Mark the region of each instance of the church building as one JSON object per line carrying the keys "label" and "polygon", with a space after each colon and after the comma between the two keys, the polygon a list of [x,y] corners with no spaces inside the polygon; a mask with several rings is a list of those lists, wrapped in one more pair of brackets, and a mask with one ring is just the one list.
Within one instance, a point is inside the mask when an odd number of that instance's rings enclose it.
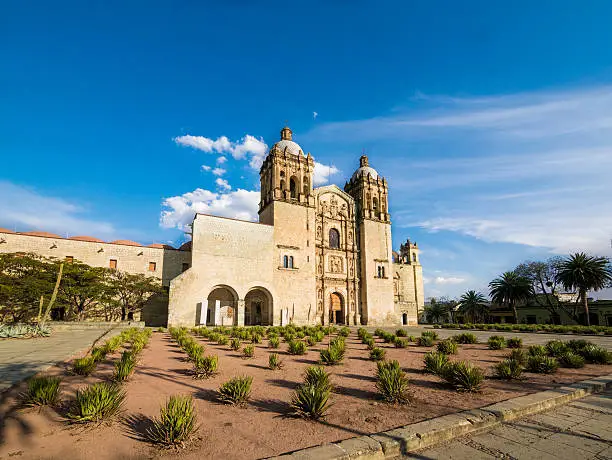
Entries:
{"label": "church building", "polygon": [[192,226],[191,267],[171,281],[168,320],[169,326],[220,325],[283,325],[287,324],[396,325],[416,324],[418,313],[424,306],[423,280],[417,245],[408,241],[397,253],[392,251],[391,218],[388,208],[389,184],[369,163],[366,155],[361,156],[359,166],[342,189],[335,185],[313,188],[314,159],[292,140],[292,132],[287,126],[281,130],[281,138],[270,150],[260,170],[261,193],[258,223],[199,214],[195,216]]}
{"label": "church building", "polygon": [[387,181],[369,164],[367,156],[361,156],[359,166],[342,189],[335,185],[313,188],[314,160],[292,138],[291,129],[284,127],[278,142],[272,146],[260,170],[261,191],[258,223],[201,214],[195,216],[192,226],[192,240],[179,248],[158,244],[144,245],[130,240],[103,241],[95,237],[83,235],[65,237],[42,231],[19,232],[0,228],[0,253],[32,253],[45,257],[69,261],[77,260],[89,265],[159,278],[167,293],[152,299],[137,318],[151,326],[242,325],[326,324],[391,326],[416,324],[419,313],[424,307],[423,279],[418,246],[409,241],[401,245],[399,252],[392,251],[391,218],[388,208],[389,190]]}

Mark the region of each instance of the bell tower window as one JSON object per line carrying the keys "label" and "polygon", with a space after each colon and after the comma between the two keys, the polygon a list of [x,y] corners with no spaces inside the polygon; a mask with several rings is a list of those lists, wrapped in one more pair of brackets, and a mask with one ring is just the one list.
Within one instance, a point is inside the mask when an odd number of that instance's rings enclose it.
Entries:
{"label": "bell tower window", "polygon": [[297,187],[296,180],[292,177],[290,180],[290,195],[292,199],[296,199],[297,197]]}
{"label": "bell tower window", "polygon": [[329,247],[334,249],[338,249],[340,246],[340,235],[338,231],[334,228],[333,228],[329,230]]}

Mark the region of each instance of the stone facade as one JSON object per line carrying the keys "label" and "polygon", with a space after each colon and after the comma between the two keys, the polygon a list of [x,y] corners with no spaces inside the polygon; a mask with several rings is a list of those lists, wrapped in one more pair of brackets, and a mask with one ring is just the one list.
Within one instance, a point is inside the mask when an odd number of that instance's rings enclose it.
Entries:
{"label": "stone facade", "polygon": [[281,140],[272,147],[260,170],[261,192],[259,224],[199,214],[193,221],[192,267],[171,282],[168,324],[173,325],[261,325],[308,324],[383,325],[416,324],[418,312],[424,305],[422,268],[418,259],[418,246],[409,242],[400,249],[401,255],[392,252],[390,215],[388,211],[388,184],[369,164],[366,156],[361,157],[359,167],[342,189],[335,185],[313,188],[314,159],[294,142],[289,127],[281,130]]}
{"label": "stone facade", "polygon": [[46,257],[78,260],[87,264],[155,276],[169,289],[168,297],[153,299],[141,314],[148,325],[236,325],[333,324],[386,326],[416,324],[419,311],[424,305],[423,280],[417,245],[408,241],[397,253],[392,251],[391,218],[388,209],[389,184],[369,164],[366,155],[361,157],[359,167],[342,189],[335,185],[313,188],[314,159],[292,140],[292,130],[283,127],[280,140],[271,148],[260,170],[261,192],[258,223],[198,214],[192,223],[192,241],[178,248],[158,244],[146,246],[123,240],[107,242],[91,237],[80,236],[67,238],[44,232],[17,233],[0,228],[0,252],[34,253]]}

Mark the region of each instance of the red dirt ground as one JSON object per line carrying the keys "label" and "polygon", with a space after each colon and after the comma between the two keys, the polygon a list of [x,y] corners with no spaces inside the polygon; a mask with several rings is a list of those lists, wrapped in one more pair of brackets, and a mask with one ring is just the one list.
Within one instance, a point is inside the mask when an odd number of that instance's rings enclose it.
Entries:
{"label": "red dirt ground", "polygon": [[[519,382],[486,380],[482,392],[474,394],[459,393],[441,383],[438,378],[421,372],[423,355],[431,349],[412,346],[406,349],[396,349],[392,345],[382,344],[389,359],[397,359],[409,376],[414,400],[407,406],[391,406],[377,400],[374,379],[375,363],[367,359],[368,352],[353,332],[347,340],[347,355],[342,365],[329,368],[335,388],[332,398],[333,405],[323,422],[306,421],[288,415],[288,404],[293,389],[302,381],[304,368],[317,362],[322,344],[312,348],[303,356],[288,356],[284,342],[278,351],[284,361],[284,369],[272,371],[267,368],[269,350],[266,342],[256,346],[255,358],[245,360],[227,347],[202,341],[208,353],[219,355],[219,373],[209,380],[194,380],[189,374],[190,367],[182,350],[164,333],[153,333],[150,344],[143,352],[135,373],[125,386],[127,393],[124,415],[111,423],[93,427],[67,424],[62,414],[78,387],[111,377],[112,362],[118,355],[109,356],[109,361],[100,364],[91,377],[65,375],[66,365],[56,367],[47,373],[62,375],[62,407],[55,409],[18,408],[18,395],[25,387],[23,383],[7,392],[0,403],[0,458],[124,459],[169,457],[242,459],[267,457],[302,448],[393,428],[461,410],[479,407],[518,396],[609,373],[609,367],[588,365],[582,369],[561,369],[554,375],[525,374],[526,379]],[[197,408],[199,426],[196,439],[183,449],[164,450],[150,444],[143,437],[144,431],[169,395],[192,394]],[[245,407],[226,406],[216,401],[216,390],[222,382],[239,375],[253,376],[251,402]],[[492,366],[507,354],[508,350],[491,351],[484,344],[460,346],[460,352],[451,359],[467,359],[487,370],[488,375],[492,375]]]}

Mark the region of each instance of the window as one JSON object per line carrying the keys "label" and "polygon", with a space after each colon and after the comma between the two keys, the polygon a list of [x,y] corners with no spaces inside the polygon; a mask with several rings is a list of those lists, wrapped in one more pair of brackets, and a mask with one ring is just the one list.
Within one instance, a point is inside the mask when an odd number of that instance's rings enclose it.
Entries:
{"label": "window", "polygon": [[156,271],[156,262],[149,262],[149,271],[153,271],[152,272]]}
{"label": "window", "polygon": [[65,258],[65,262],[68,263],[73,263],[74,259],[74,257],[72,256],[66,256]]}
{"label": "window", "polygon": [[333,228],[329,230],[329,247],[331,248],[338,249],[340,246],[340,235],[338,231],[334,228]]}
{"label": "window", "polygon": [[385,278],[385,267],[381,265],[380,264],[377,268],[377,277],[380,278]]}
{"label": "window", "polygon": [[298,190],[297,189],[297,183],[296,179],[292,177],[290,180],[290,195],[292,199],[296,199],[297,197]]}
{"label": "window", "polygon": [[309,183],[307,178],[304,179],[303,191],[304,195],[309,195]]}
{"label": "window", "polygon": [[378,210],[378,200],[375,196],[372,201],[372,207],[374,212],[377,212]]}
{"label": "window", "polygon": [[115,259],[110,259],[109,267],[112,269],[117,269],[117,260]]}
{"label": "window", "polygon": [[189,264],[187,263],[183,263],[182,266],[182,272],[184,272],[189,269]]}
{"label": "window", "polygon": [[413,253],[412,256],[413,262],[417,262],[417,258],[416,253]]}
{"label": "window", "polygon": [[289,258],[286,254],[283,258],[283,267],[285,268],[289,268]]}
{"label": "window", "polygon": [[289,268],[294,268],[294,258],[293,256],[289,256]]}

